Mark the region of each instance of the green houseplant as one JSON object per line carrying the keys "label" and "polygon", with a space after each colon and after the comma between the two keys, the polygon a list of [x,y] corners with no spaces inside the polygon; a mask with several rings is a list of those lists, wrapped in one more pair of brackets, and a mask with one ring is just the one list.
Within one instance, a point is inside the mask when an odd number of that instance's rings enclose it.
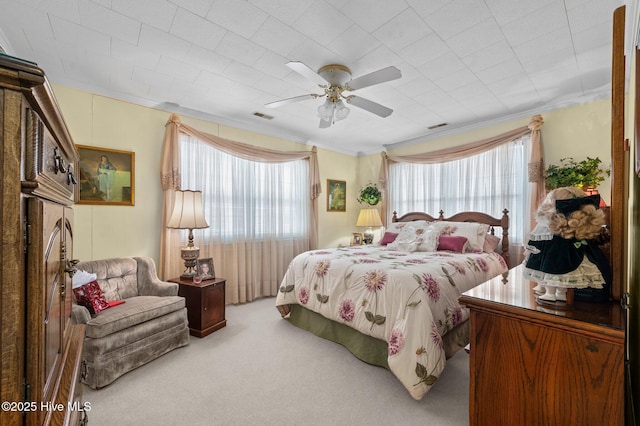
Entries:
{"label": "green houseplant", "polygon": [[560,165],[549,165],[545,173],[546,184],[545,185],[547,190],[552,190],[560,187],[571,186],[577,187],[583,190],[591,190],[596,189],[601,182],[605,179],[605,177],[610,175],[610,169],[603,169],[601,165],[602,161],[597,157],[593,158],[587,157],[587,159],[579,162],[570,157],[560,159]]}
{"label": "green houseplant", "polygon": [[377,205],[382,199],[382,194],[376,184],[371,182],[361,188],[358,196],[357,201],[361,204],[366,204],[372,206]]}

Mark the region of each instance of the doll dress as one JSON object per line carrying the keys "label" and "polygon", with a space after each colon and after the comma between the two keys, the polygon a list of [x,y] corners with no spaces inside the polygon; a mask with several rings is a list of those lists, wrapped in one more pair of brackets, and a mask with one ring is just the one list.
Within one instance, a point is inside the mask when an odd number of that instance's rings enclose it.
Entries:
{"label": "doll dress", "polygon": [[608,280],[609,272],[608,261],[594,240],[586,240],[566,239],[552,233],[544,223],[539,223],[531,234],[527,247],[529,253],[524,266],[524,277],[529,280],[556,287],[573,288],[592,288],[601,289]]}

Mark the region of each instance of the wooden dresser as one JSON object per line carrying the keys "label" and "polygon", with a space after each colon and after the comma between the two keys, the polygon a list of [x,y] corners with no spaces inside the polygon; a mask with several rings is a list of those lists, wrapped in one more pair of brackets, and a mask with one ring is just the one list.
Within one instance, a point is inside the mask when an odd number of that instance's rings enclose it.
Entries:
{"label": "wooden dresser", "polygon": [[73,215],[75,171],[78,155],[43,71],[32,63],[0,55],[0,202],[2,206],[0,217],[0,231],[2,235],[0,295],[1,330],[0,347],[2,355],[0,393],[4,408],[0,411],[0,425],[80,424],[86,420],[80,382],[82,371],[83,325],[71,325],[72,290]]}
{"label": "wooden dresser", "polygon": [[523,279],[521,265],[463,294],[460,302],[470,308],[470,425],[624,425],[624,346],[625,336],[623,312],[619,303],[600,304],[575,302],[573,309],[561,310],[537,305],[532,289],[536,284]]}

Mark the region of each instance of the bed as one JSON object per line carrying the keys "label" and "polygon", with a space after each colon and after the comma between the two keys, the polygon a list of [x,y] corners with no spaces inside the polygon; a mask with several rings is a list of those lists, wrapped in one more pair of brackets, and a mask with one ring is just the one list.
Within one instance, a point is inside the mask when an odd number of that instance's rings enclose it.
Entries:
{"label": "bed", "polygon": [[481,212],[464,212],[445,218],[442,210],[437,218],[424,213],[412,212],[399,217],[394,212],[392,221],[379,244],[307,251],[297,256],[291,262],[279,288],[275,304],[281,315],[295,325],[343,345],[360,359],[368,363],[388,368],[400,381],[414,399],[419,400],[432,388],[443,370],[447,359],[469,342],[468,311],[457,302],[462,292],[509,270],[508,213],[506,209],[499,219]]}

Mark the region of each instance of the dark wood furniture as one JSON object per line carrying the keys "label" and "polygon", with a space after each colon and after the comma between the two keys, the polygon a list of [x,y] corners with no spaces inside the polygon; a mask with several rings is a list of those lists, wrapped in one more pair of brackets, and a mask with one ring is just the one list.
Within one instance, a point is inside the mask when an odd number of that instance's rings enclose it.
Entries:
{"label": "dark wood furniture", "polygon": [[81,384],[84,326],[71,324],[72,291],[73,215],[75,172],[78,154],[43,71],[32,63],[0,55],[0,200],[3,209],[0,215],[0,230],[3,240],[0,256],[2,267],[0,272],[1,354],[0,398],[14,404],[0,411],[0,425],[80,424],[86,420],[82,399]]}
{"label": "dark wood furniture", "polygon": [[625,340],[624,317],[620,304],[615,302],[602,304],[575,302],[572,309],[556,310],[538,305],[532,289],[536,284],[523,278],[521,265],[510,271],[464,293],[459,300],[470,309],[470,425],[605,425],[624,425],[624,346]]}
{"label": "dark wood furniture", "polygon": [[222,278],[217,278],[196,283],[191,280],[179,278],[175,278],[168,281],[180,284],[178,295],[184,297],[186,303],[190,334],[197,337],[204,337],[225,326],[226,326],[225,311],[225,290],[226,280]]}

